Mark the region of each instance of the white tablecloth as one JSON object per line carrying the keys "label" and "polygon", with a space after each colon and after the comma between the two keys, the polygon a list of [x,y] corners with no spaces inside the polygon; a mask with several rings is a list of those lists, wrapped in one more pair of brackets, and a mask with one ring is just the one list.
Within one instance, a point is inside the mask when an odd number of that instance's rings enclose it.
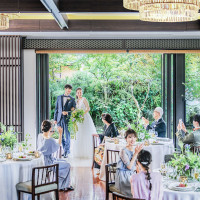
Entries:
{"label": "white tablecloth", "polygon": [[[3,200],[17,200],[16,184],[20,182],[23,182],[28,181],[32,179],[32,169],[33,167],[44,166],[43,157],[39,157],[41,158],[34,159],[30,161],[17,161],[9,160],[0,163],[0,199]],[[23,200],[27,200],[28,196],[31,196],[29,195],[23,195]]]}
{"label": "white tablecloth", "polygon": [[192,191],[188,192],[183,192],[175,191],[167,189],[164,189],[163,198],[163,200],[200,200],[200,192],[196,192]]}
{"label": "white tablecloth", "polygon": [[[156,145],[144,146],[144,149],[150,151],[152,155],[152,163],[150,167],[152,171],[154,169],[160,168],[161,163],[165,162],[164,161],[164,157],[166,154],[170,154],[174,152],[174,149],[173,140],[168,141],[170,142],[159,142],[163,144],[161,145]],[[99,176],[100,180],[106,181],[105,180],[105,166],[107,163],[107,152],[106,154],[107,149],[116,150],[120,150],[126,146],[126,144],[117,144],[111,143],[106,141],[105,144],[104,156],[103,159],[100,171],[100,175]]]}

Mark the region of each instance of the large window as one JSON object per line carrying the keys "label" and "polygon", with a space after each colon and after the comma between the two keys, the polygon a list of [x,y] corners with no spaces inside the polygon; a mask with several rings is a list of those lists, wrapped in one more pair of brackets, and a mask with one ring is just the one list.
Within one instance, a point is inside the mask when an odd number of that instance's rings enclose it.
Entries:
{"label": "large window", "polygon": [[161,54],[125,54],[50,54],[49,63],[50,83],[49,87],[50,89],[50,104],[51,118],[53,118],[56,98],[59,95],[63,94],[64,90],[64,85],[68,83],[72,84],[73,88],[72,96],[75,96],[75,89],[78,87],[82,87],[84,93],[83,95],[88,99],[91,109],[90,113],[96,125],[97,126],[101,125],[101,119],[100,117],[103,112],[107,112],[112,115],[116,124],[120,128],[126,127],[127,123],[133,124],[140,120],[143,115],[153,121],[152,112],[156,106],[161,106],[161,66],[162,58]]}
{"label": "large window", "polygon": [[186,124],[189,129],[192,129],[192,120],[194,115],[200,113],[200,54],[186,54],[186,58],[185,63],[186,61],[185,71],[186,69],[185,78],[185,86],[186,94],[185,92],[186,106]]}

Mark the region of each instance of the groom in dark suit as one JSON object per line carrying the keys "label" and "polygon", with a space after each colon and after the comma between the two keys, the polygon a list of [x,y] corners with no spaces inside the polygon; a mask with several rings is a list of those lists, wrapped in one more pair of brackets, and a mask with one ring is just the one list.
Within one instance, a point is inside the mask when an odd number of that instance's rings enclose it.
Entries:
{"label": "groom in dark suit", "polygon": [[70,94],[72,90],[72,86],[68,84],[66,84],[65,87],[65,94],[63,95],[58,96],[57,99],[54,116],[55,125],[56,124],[61,127],[62,127],[63,131],[62,136],[62,144],[64,151],[63,157],[67,158],[69,153],[70,153],[70,133],[68,129],[68,125],[71,114],[71,112],[75,109],[76,105],[75,98],[73,98]]}

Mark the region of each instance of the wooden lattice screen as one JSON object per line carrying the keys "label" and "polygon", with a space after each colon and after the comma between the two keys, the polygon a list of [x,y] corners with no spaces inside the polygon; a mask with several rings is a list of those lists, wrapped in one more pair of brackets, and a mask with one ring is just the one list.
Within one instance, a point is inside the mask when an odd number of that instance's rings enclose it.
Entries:
{"label": "wooden lattice screen", "polygon": [[21,58],[21,38],[18,36],[0,36],[0,122],[1,122],[8,127],[13,126],[16,132],[23,133],[23,108],[22,104],[23,100],[23,74]]}

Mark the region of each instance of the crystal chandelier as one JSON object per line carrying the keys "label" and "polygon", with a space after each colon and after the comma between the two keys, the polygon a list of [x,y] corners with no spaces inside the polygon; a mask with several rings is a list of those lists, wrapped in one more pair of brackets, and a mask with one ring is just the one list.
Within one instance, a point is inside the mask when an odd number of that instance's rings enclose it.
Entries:
{"label": "crystal chandelier", "polygon": [[[136,4],[137,1],[137,7],[139,9],[134,9],[139,10],[140,18],[140,19],[144,21],[157,22],[176,22],[193,21],[198,19],[199,1],[200,0],[139,0],[135,0],[134,3],[134,8],[136,8],[135,4]],[[124,0],[124,3],[129,1],[129,5],[132,0]],[[133,10],[135,10],[131,8],[130,4],[128,8],[129,9]],[[124,6],[126,9],[128,4],[126,3],[126,6]]]}
{"label": "crystal chandelier", "polygon": [[130,10],[139,10],[139,5],[140,1],[138,0],[123,0],[123,7]]}
{"label": "crystal chandelier", "polygon": [[0,14],[0,30],[4,30],[9,28],[9,16],[6,14]]}

